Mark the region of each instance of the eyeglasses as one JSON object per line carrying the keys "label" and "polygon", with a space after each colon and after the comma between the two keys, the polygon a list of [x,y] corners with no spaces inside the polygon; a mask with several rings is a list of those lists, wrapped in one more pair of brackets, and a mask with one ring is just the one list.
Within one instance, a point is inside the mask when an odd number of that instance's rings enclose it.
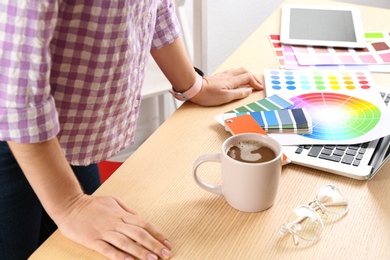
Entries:
{"label": "eyeglasses", "polygon": [[[295,245],[298,245],[300,239],[308,241],[315,241],[319,239],[324,227],[324,220],[329,220],[328,216],[339,218],[346,214],[349,209],[349,205],[348,201],[337,186],[332,184],[324,186],[317,193],[315,200],[306,205],[299,206],[296,208],[288,219],[287,224],[283,224],[279,230],[280,234],[290,233],[293,237]],[[318,214],[317,210],[321,211],[323,218]]]}

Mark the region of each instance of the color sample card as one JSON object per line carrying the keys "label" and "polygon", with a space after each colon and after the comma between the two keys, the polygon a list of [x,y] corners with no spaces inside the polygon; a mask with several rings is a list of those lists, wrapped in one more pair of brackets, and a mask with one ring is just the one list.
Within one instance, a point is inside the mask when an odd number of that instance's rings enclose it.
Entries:
{"label": "color sample card", "polygon": [[305,108],[311,117],[313,129],[311,134],[295,135],[274,135],[272,136],[284,145],[299,144],[346,144],[367,142],[384,136],[390,134],[390,116],[389,109],[385,106],[369,72],[365,71],[353,71],[339,70],[335,71],[323,70],[265,70],[265,83],[267,95],[280,94],[288,98],[295,103],[290,109],[295,108]]}
{"label": "color sample card", "polygon": [[282,96],[276,94],[271,96],[248,104],[230,111],[226,112],[227,113],[251,112],[255,111],[259,111],[278,110],[283,109],[289,107],[294,104],[290,101],[291,100],[282,97]]}
{"label": "color sample card", "polygon": [[368,32],[366,33],[365,34],[366,42],[376,42],[384,40],[390,40],[390,32]]}
{"label": "color sample card", "polygon": [[216,116],[215,119],[217,121],[221,124],[224,125],[224,121],[229,118],[237,116],[237,113],[253,112],[258,111],[264,111],[279,110],[287,108],[293,105],[293,102],[286,98],[278,94],[274,94],[257,101],[250,103],[240,107],[234,109],[222,114]]}
{"label": "color sample card", "polygon": [[[345,70],[369,70],[375,72],[390,72],[390,65],[386,64],[375,65],[371,64],[363,64],[347,65],[343,64],[335,65],[303,65],[299,63],[295,53],[293,47],[289,45],[284,45],[280,43],[280,39],[278,34],[270,34],[269,38],[280,67],[282,69],[317,69],[336,70],[340,69]],[[374,32],[372,33],[365,33],[365,35],[367,42],[385,41],[388,42],[390,41],[390,32]],[[387,60],[386,56],[380,59]]]}
{"label": "color sample card", "polygon": [[303,134],[312,132],[312,124],[311,119],[308,113],[305,108],[299,108],[295,109],[287,109],[281,110],[263,111],[249,112],[237,113],[231,116],[233,118],[248,115],[252,117],[258,125],[264,129],[268,133],[299,133]]}
{"label": "color sample card", "polygon": [[366,65],[344,66],[346,65],[330,65],[326,66],[318,65],[303,65],[299,64],[294,52],[293,48],[289,45],[285,45],[280,42],[280,36],[277,34],[270,34],[269,37],[272,46],[278,62],[280,69],[289,69],[293,70],[300,69],[322,69],[333,70],[342,69],[346,70],[350,69],[357,70],[368,70],[368,66]]}
{"label": "color sample card", "polygon": [[343,48],[324,47],[304,46],[292,46],[293,51],[297,60],[300,65],[333,65],[344,64],[348,65],[367,64],[390,64],[390,41],[382,41],[378,42],[373,42],[367,43],[367,47],[363,49]]}
{"label": "color sample card", "polygon": [[[280,69],[285,69],[285,58],[282,47],[282,43],[280,41],[280,35],[276,34],[271,34],[270,36],[269,34],[269,39],[272,46],[273,50],[278,62]],[[295,58],[295,53],[294,56]]]}

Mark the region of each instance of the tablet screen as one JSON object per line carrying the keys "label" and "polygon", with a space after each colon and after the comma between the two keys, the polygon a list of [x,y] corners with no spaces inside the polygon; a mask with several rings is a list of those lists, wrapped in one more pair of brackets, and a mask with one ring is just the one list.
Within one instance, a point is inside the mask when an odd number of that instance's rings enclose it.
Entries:
{"label": "tablet screen", "polygon": [[322,46],[361,48],[365,47],[365,40],[363,31],[360,20],[359,10],[351,7],[306,6],[286,5],[282,7],[281,42],[287,44]]}

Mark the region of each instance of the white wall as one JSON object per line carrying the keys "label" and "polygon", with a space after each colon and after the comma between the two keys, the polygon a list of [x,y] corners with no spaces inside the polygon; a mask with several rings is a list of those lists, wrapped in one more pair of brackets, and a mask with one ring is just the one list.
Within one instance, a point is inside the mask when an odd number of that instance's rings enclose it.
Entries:
{"label": "white wall", "polygon": [[[212,74],[222,62],[250,35],[284,0],[248,0],[244,1],[230,0],[214,0],[210,1],[204,0],[195,0],[198,2],[202,2],[203,8],[206,14],[202,21],[205,26],[205,32],[202,33],[203,37],[202,39],[204,46],[203,53],[195,53],[195,55],[203,55],[206,65],[201,67],[206,74]],[[194,34],[194,29],[200,26],[195,24],[198,17],[193,17],[194,9],[194,0],[189,0],[186,0],[184,5],[189,24],[188,25],[189,30]],[[176,0],[180,2],[184,0]],[[197,37],[196,34],[192,36]]]}
{"label": "white wall", "polygon": [[355,4],[371,6],[375,7],[384,8],[390,8],[390,0],[340,0],[337,2],[342,2]]}
{"label": "white wall", "polygon": [[252,0],[248,1],[226,0],[213,0],[211,1],[207,1],[207,27],[207,67],[203,69],[208,73],[212,73],[246,38],[281,4],[282,0]]}

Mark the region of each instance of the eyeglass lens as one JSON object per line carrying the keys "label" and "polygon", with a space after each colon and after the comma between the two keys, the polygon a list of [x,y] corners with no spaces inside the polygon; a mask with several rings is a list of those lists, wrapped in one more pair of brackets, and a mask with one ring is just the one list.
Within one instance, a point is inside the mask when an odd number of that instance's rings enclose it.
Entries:
{"label": "eyeglass lens", "polygon": [[327,185],[322,188],[319,191],[316,197],[316,202],[319,203],[320,207],[328,213],[329,213],[336,216],[342,216],[348,211],[349,207],[348,201],[337,186],[333,185]]}
{"label": "eyeglass lens", "polygon": [[315,211],[315,210],[306,205],[304,205],[296,208],[293,212],[288,219],[288,224],[283,225],[280,230],[281,233],[286,233],[288,230],[293,236],[295,244],[299,244],[298,243],[299,238],[310,241],[316,240],[320,235],[323,229],[323,223],[319,215]]}

